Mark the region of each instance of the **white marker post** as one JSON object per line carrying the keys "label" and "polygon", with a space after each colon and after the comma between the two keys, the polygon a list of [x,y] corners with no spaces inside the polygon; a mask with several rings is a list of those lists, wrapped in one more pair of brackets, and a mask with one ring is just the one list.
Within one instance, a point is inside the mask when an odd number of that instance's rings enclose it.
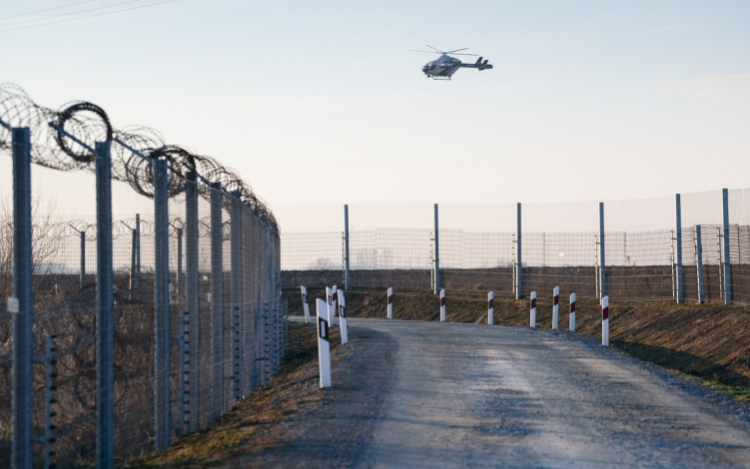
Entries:
{"label": "white marker post", "polygon": [[346,317],[345,308],[346,309],[344,292],[339,290],[338,294],[339,316],[340,327],[341,341],[342,345],[348,343],[348,333]]}
{"label": "white marker post", "polygon": [[305,286],[301,286],[301,292],[302,298],[305,323],[309,323],[310,321],[310,314],[309,305],[307,299],[307,291]]}
{"label": "white marker post", "polygon": [[327,319],[329,325],[331,324],[333,317],[332,319],[331,305],[333,300],[332,299],[332,292],[330,287],[326,287],[326,301],[325,299],[327,306],[327,315],[326,319]]}
{"label": "white marker post", "polygon": [[535,291],[531,291],[531,300],[530,321],[530,328],[535,328],[536,326],[536,299],[537,295]]}
{"label": "white marker post", "polygon": [[609,297],[605,296],[602,300],[602,346],[609,346]]}
{"label": "white marker post", "polygon": [[492,291],[491,290],[488,294],[488,325],[493,325],[494,323],[494,295]]}
{"label": "white marker post", "polygon": [[552,326],[552,330],[558,330],[559,305],[559,287],[555,287],[553,291],[553,303]]}
{"label": "white marker post", "polygon": [[317,327],[318,339],[319,363],[319,378],[320,388],[331,387],[330,349],[329,337],[328,335],[329,331],[328,322],[326,318],[328,313],[328,305],[326,301],[322,299],[316,299],[316,309],[318,328]]}
{"label": "white marker post", "polygon": [[445,290],[441,288],[440,293],[440,321],[445,323],[446,319],[446,308],[445,303],[446,305]]}
{"label": "white marker post", "polygon": [[572,293],[570,296],[570,311],[569,330],[574,333],[576,329],[576,294]]}
{"label": "white marker post", "polygon": [[387,291],[387,319],[392,319],[393,307],[392,303],[393,293],[393,289],[389,287]]}
{"label": "white marker post", "polygon": [[332,294],[332,301],[331,303],[333,307],[332,312],[331,319],[335,318],[338,310],[338,290],[336,285],[334,285],[331,290]]}

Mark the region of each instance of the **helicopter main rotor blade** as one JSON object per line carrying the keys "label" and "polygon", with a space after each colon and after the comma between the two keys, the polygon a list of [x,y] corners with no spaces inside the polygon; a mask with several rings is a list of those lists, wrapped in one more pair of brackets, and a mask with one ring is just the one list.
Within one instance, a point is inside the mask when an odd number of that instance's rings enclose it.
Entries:
{"label": "helicopter main rotor blade", "polygon": [[456,55],[471,56],[479,56],[476,54],[469,54],[461,53],[457,54],[453,53],[452,55]]}
{"label": "helicopter main rotor blade", "polygon": [[446,54],[450,54],[456,52],[463,51],[461,50],[466,50],[469,48],[467,47],[468,48],[463,48],[447,52],[443,52]]}
{"label": "helicopter main rotor blade", "polygon": [[415,50],[411,50],[409,51],[419,52],[428,53],[439,54],[440,52],[429,51]]}
{"label": "helicopter main rotor blade", "polygon": [[442,54],[444,54],[446,53],[438,49],[433,47],[434,46],[427,45],[427,47],[428,47],[435,50],[436,51],[437,51]]}

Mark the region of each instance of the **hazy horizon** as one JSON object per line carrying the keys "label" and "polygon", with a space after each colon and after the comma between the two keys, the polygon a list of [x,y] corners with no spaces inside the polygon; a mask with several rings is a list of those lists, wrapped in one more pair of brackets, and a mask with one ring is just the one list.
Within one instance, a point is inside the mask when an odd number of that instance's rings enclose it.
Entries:
{"label": "hazy horizon", "polygon": [[[747,2],[546,0],[510,2],[266,2],[182,0],[111,15],[37,27],[36,19],[120,3],[99,0],[35,15],[13,16],[65,5],[65,1],[37,0],[0,6],[0,58],[5,64],[2,80],[20,84],[38,104],[55,108],[79,98],[104,106],[116,128],[138,123],[159,129],[168,141],[212,156],[240,173],[272,208],[378,203],[435,203],[504,204],[636,199],[747,186],[750,109],[750,64],[746,48],[750,35],[745,24],[750,8]],[[491,60],[493,71],[459,70],[450,83],[425,79],[420,67],[434,56],[410,52],[426,45],[449,49],[464,47]],[[159,3],[154,0],[142,0],[137,6]]]}

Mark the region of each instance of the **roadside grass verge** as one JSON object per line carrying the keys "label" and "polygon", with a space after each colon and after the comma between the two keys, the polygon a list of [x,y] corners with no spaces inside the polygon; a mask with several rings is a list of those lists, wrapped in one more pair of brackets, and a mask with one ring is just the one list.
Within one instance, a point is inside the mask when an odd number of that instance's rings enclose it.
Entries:
{"label": "roadside grass verge", "polygon": [[[219,467],[234,456],[251,454],[276,445],[276,439],[270,431],[313,406],[323,398],[318,386],[317,365],[317,332],[314,324],[304,324],[290,323],[289,346],[277,376],[269,383],[256,391],[233,407],[218,423],[202,431],[190,434],[177,440],[171,447],[161,452],[135,459],[119,465],[119,467],[148,469]],[[331,331],[331,349],[340,343],[339,331],[334,327]]]}

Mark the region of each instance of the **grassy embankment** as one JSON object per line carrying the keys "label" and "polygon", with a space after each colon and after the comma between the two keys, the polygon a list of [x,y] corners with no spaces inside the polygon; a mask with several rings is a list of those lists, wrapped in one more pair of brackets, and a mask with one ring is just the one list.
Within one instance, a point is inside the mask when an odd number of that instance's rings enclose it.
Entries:
{"label": "grassy embankment", "polygon": [[[273,429],[312,407],[323,398],[318,386],[317,349],[316,329],[313,324],[290,324],[290,345],[277,376],[267,385],[236,405],[215,425],[203,431],[185,436],[165,451],[131,461],[123,466],[130,468],[198,468],[224,465],[238,455],[248,455],[277,444]],[[340,342],[339,330],[335,327],[331,332],[331,345],[332,351]]]}
{"label": "grassy embankment", "polygon": [[[620,303],[613,301],[610,308],[610,330],[611,344],[638,358],[695,378],[720,391],[731,394],[742,400],[750,400],[750,307],[713,304],[637,303]],[[439,299],[428,291],[395,291],[394,296],[394,318],[436,321],[439,317]],[[469,323],[486,322],[487,305],[486,292],[448,291],[446,305],[448,321]],[[351,317],[385,318],[386,296],[383,290],[352,289],[346,292],[347,314]],[[529,314],[529,302],[495,294],[494,324],[513,326],[528,326]],[[601,312],[597,300],[578,300],[577,307],[577,332],[601,337]],[[537,300],[537,327],[551,329],[552,301],[551,295]],[[301,299],[297,290],[286,290],[283,295],[289,300],[290,314],[302,314]],[[559,327],[561,331],[568,331],[569,306],[565,298],[561,297]],[[308,298],[324,297],[322,290],[309,289]]]}

